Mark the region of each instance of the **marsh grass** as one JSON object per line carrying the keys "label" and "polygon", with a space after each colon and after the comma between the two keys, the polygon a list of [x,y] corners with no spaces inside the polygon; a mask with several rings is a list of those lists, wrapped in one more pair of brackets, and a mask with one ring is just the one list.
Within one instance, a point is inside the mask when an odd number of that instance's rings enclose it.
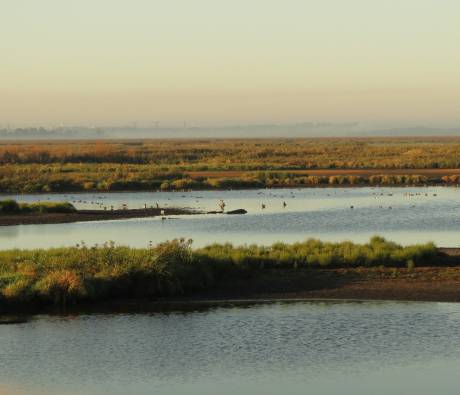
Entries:
{"label": "marsh grass", "polygon": [[235,280],[257,275],[264,271],[276,268],[284,270],[304,268],[314,269],[329,268],[379,267],[392,267],[397,268],[431,263],[437,255],[437,247],[431,243],[403,247],[380,237],[375,237],[365,244],[356,244],[349,242],[329,243],[311,239],[304,242],[291,244],[277,243],[270,246],[249,245],[236,247],[230,244],[213,244],[203,248],[192,249],[192,240],[174,240],[143,249],[117,246],[112,242],[99,246],[88,247],[83,243],[75,247],[31,250],[14,250],[0,251],[0,303],[13,304],[37,303],[62,306],[83,301],[94,301],[118,298],[143,297],[151,298],[184,295],[217,287],[222,284],[230,284]]}

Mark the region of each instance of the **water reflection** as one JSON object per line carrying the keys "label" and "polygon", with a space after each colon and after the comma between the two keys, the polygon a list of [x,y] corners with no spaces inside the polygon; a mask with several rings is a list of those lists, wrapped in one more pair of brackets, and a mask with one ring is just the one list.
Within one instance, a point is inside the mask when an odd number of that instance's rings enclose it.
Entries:
{"label": "water reflection", "polygon": [[58,391],[63,388],[72,393],[91,394],[123,394],[130,391],[134,394],[230,394],[238,390],[241,394],[284,393],[372,394],[405,393],[431,394],[437,384],[444,394],[456,393],[458,364],[460,360],[460,304],[375,302],[353,303],[321,302],[302,302],[236,307],[220,307],[201,311],[119,315],[86,315],[70,317],[39,317],[27,324],[0,327],[0,382],[7,385]]}

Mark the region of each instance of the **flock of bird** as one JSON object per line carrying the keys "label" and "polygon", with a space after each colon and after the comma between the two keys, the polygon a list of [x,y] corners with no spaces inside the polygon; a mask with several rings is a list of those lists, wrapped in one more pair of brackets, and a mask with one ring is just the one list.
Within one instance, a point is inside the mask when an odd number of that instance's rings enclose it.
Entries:
{"label": "flock of bird", "polygon": [[[108,196],[101,196],[93,195],[91,199],[80,199],[70,196],[71,202],[77,204],[89,205],[104,210],[115,210],[115,205],[103,202]],[[256,195],[265,196],[272,201],[275,198],[280,200],[280,204],[283,209],[288,206],[286,198],[290,198],[292,199],[296,197],[294,190],[278,192],[270,190],[266,191],[258,191]],[[406,198],[437,196],[437,193],[417,192],[406,192],[402,195]],[[372,192],[371,196],[375,199],[386,196],[390,197],[395,195],[393,193],[383,192]],[[217,204],[221,212],[224,212],[227,205],[223,199],[220,199]],[[157,201],[154,205],[149,205],[146,203],[143,205],[145,209],[152,208],[162,209]],[[203,196],[193,196],[181,195],[182,198],[194,198],[196,203],[200,203],[198,199],[203,199]],[[117,209],[128,210],[128,203],[120,203]],[[261,202],[260,205],[261,210],[265,210],[268,206],[266,202]],[[379,208],[391,209],[394,207],[380,205]],[[338,190],[333,193],[325,193],[329,197],[337,194]],[[356,205],[350,205],[350,209],[354,209]],[[349,191],[345,189],[340,190],[345,193]],[[164,202],[163,207],[169,206]],[[172,200],[169,196],[166,200]],[[69,196],[64,195],[65,199]],[[415,205],[411,205],[411,207],[415,207]],[[162,214],[164,214],[164,210],[162,210]]]}

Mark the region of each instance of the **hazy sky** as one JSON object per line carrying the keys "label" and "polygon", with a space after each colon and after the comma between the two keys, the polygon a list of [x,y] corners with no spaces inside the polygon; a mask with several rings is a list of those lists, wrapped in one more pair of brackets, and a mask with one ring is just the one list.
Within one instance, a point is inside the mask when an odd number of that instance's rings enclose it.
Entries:
{"label": "hazy sky", "polygon": [[273,122],[328,121],[332,122],[355,121],[449,126],[460,124],[460,0],[112,0],[0,0],[0,124],[13,123],[31,124],[48,123],[109,124],[159,121],[163,125],[181,124],[185,119],[189,125],[199,125]]}

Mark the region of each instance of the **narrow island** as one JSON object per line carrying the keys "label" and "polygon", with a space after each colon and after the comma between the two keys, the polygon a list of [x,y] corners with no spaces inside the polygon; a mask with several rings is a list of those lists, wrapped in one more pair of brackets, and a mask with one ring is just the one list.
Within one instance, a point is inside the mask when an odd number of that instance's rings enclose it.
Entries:
{"label": "narrow island", "polygon": [[0,251],[0,315],[15,315],[42,312],[59,312],[136,311],[197,304],[236,303],[297,299],[408,300],[419,301],[460,301],[460,249],[440,249],[432,243],[402,246],[379,237],[373,237],[367,244],[358,244],[350,242],[331,243],[313,239],[293,244],[276,243],[270,246],[255,245],[235,246],[228,244],[214,244],[201,248],[192,248],[192,240],[174,240],[146,248],[134,248],[118,246],[111,242],[97,246],[78,245],[74,247],[30,250],[12,250]]}
{"label": "narrow island", "polygon": [[70,203],[64,202],[19,203],[14,200],[4,200],[0,202],[0,226],[8,226],[38,224],[52,224],[109,220],[120,220],[124,219],[154,217],[159,216],[165,218],[170,215],[185,215],[200,214],[204,212],[187,208],[169,207],[171,208],[150,207],[139,209],[83,210],[78,210]]}

